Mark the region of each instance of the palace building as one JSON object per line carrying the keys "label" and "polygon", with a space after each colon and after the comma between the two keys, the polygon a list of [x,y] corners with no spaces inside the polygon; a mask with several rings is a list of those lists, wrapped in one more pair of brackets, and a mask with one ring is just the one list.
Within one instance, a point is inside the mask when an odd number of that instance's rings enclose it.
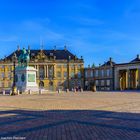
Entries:
{"label": "palace building", "polygon": [[[52,50],[42,50],[44,49],[36,50],[30,50],[30,59],[29,66],[31,66],[37,69],[37,82],[39,87],[48,90],[55,90],[62,89],[62,90],[75,88],[75,87],[79,86],[82,88],[84,85],[84,61],[81,55],[81,58],[77,58],[77,56],[73,54],[65,48],[62,50],[57,50],[56,48]],[[15,53],[17,57],[20,55],[21,51],[19,47],[18,48],[18,49],[5,58],[0,60],[0,88],[1,90],[5,89],[9,89],[12,87],[13,81],[13,63],[12,59]]]}
{"label": "palace building", "polygon": [[111,60],[113,59],[111,57],[110,60],[104,63],[104,64],[97,67],[92,67],[85,68],[85,77],[84,81],[85,85],[85,90],[91,90],[94,85],[96,85],[96,89],[100,91],[117,90],[135,90],[140,89],[140,57],[138,54],[137,57],[131,61],[127,63],[123,63],[117,64]]}
{"label": "palace building", "polygon": [[126,63],[116,64],[115,67],[114,79],[115,83],[115,90],[121,89],[119,90],[135,89],[133,90],[138,89],[140,89],[140,57],[138,54],[137,57],[133,60],[128,63]]}
{"label": "palace building", "polygon": [[96,85],[96,89],[99,90],[114,90],[114,68],[115,62],[112,61],[112,58],[110,58],[109,61],[106,62],[102,65],[97,66],[99,67],[91,67],[85,68],[85,81],[84,79],[85,85],[85,90],[92,90],[92,88],[95,84]]}

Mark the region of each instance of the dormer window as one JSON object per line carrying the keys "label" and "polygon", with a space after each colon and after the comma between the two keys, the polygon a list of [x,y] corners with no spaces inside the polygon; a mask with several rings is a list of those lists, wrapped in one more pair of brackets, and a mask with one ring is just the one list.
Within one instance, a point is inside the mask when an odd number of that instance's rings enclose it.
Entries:
{"label": "dormer window", "polygon": [[35,56],[35,53],[31,53],[31,56]]}
{"label": "dormer window", "polygon": [[50,53],[50,56],[53,56],[53,53]]}

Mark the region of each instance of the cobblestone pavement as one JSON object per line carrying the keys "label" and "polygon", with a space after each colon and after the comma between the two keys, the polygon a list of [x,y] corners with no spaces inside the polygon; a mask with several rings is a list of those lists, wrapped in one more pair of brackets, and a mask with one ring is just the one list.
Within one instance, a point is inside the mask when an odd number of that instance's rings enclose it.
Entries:
{"label": "cobblestone pavement", "polygon": [[91,92],[85,92],[81,93],[64,93],[58,94],[50,93],[39,95],[22,95],[14,96],[0,95],[0,139],[12,139],[47,140],[140,140],[140,92],[99,92],[95,93]]}

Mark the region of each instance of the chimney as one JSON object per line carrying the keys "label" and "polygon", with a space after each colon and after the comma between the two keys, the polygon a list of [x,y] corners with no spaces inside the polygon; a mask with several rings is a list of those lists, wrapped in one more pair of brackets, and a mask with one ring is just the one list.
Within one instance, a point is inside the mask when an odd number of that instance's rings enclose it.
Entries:
{"label": "chimney", "polygon": [[71,56],[69,56],[69,61],[71,58]]}
{"label": "chimney", "polygon": [[20,51],[20,47],[21,46],[17,45],[17,50]]}
{"label": "chimney", "polygon": [[89,63],[88,68],[90,68],[90,64]]}
{"label": "chimney", "polygon": [[28,50],[30,50],[30,45],[28,45]]}
{"label": "chimney", "polygon": [[67,50],[67,46],[65,44],[64,49],[66,52]]}
{"label": "chimney", "polygon": [[112,57],[111,58],[110,56],[109,61],[112,62]]}
{"label": "chimney", "polygon": [[53,50],[56,51],[56,47],[55,45]]}
{"label": "chimney", "polygon": [[137,55],[137,59],[140,59],[140,55],[138,53]]}

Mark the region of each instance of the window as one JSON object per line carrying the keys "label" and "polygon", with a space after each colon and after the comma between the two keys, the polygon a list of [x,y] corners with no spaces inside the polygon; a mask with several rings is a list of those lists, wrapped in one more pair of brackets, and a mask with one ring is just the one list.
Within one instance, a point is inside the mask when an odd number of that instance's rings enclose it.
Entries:
{"label": "window", "polygon": [[65,67],[63,68],[67,68],[67,64],[62,65]]}
{"label": "window", "polygon": [[104,70],[101,70],[101,76],[104,77]]}
{"label": "window", "polygon": [[110,75],[112,75],[112,69],[110,69]]}
{"label": "window", "polygon": [[85,76],[87,79],[88,75],[88,72],[86,70],[85,72]]}
{"label": "window", "polygon": [[61,69],[61,65],[58,64],[57,67],[59,69]]}
{"label": "window", "polygon": [[11,89],[12,85],[11,82],[8,82],[8,87],[10,87]]}
{"label": "window", "polygon": [[90,72],[90,76],[92,79],[93,75],[93,71]]}
{"label": "window", "polygon": [[4,78],[4,73],[1,73],[1,78]]}
{"label": "window", "polygon": [[80,63],[79,65],[78,63],[77,68],[80,69],[81,67]]}
{"label": "window", "polygon": [[53,56],[53,53],[50,53],[50,56]]}
{"label": "window", "polygon": [[11,66],[8,66],[8,71],[11,71]]}
{"label": "window", "polygon": [[99,82],[97,79],[95,82],[96,86],[98,86]]}
{"label": "window", "polygon": [[61,72],[57,72],[57,77],[60,78],[61,76]]}
{"label": "window", "polygon": [[74,65],[71,65],[71,69],[74,69]]}
{"label": "window", "polygon": [[95,76],[98,77],[98,73],[99,74],[97,69],[96,71],[95,69]]}
{"label": "window", "polygon": [[111,76],[110,75],[110,69],[107,69],[107,77]]}
{"label": "window", "polygon": [[82,81],[78,80],[78,86],[81,86],[81,82]]}
{"label": "window", "polygon": [[74,78],[74,72],[71,72],[71,78]]}
{"label": "window", "polygon": [[64,76],[66,79],[67,75],[67,72],[64,72]]}
{"label": "window", "polygon": [[89,82],[87,81],[85,81],[85,85],[88,86],[89,84]]}
{"label": "window", "polygon": [[39,68],[39,77],[42,79],[44,79],[45,75],[44,76],[45,73],[44,68],[45,67],[41,66]]}
{"label": "window", "polygon": [[35,53],[31,53],[31,56],[35,56]]}
{"label": "window", "polygon": [[75,82],[73,81],[71,81],[71,85],[73,89],[75,86]]}
{"label": "window", "polygon": [[8,76],[9,80],[11,77],[11,73],[9,71]]}
{"label": "window", "polygon": [[105,81],[107,82],[107,86],[110,86],[110,80]]}
{"label": "window", "polygon": [[54,71],[53,66],[48,66],[48,76],[49,78],[53,78],[54,74]]}
{"label": "window", "polygon": [[101,86],[104,86],[104,80],[101,80]]}
{"label": "window", "polygon": [[57,86],[61,86],[61,82],[60,80],[57,84]]}
{"label": "window", "polygon": [[78,74],[78,78],[81,78],[81,72],[78,72],[77,76]]}
{"label": "window", "polygon": [[2,82],[1,85],[1,87],[4,87],[4,82]]}

